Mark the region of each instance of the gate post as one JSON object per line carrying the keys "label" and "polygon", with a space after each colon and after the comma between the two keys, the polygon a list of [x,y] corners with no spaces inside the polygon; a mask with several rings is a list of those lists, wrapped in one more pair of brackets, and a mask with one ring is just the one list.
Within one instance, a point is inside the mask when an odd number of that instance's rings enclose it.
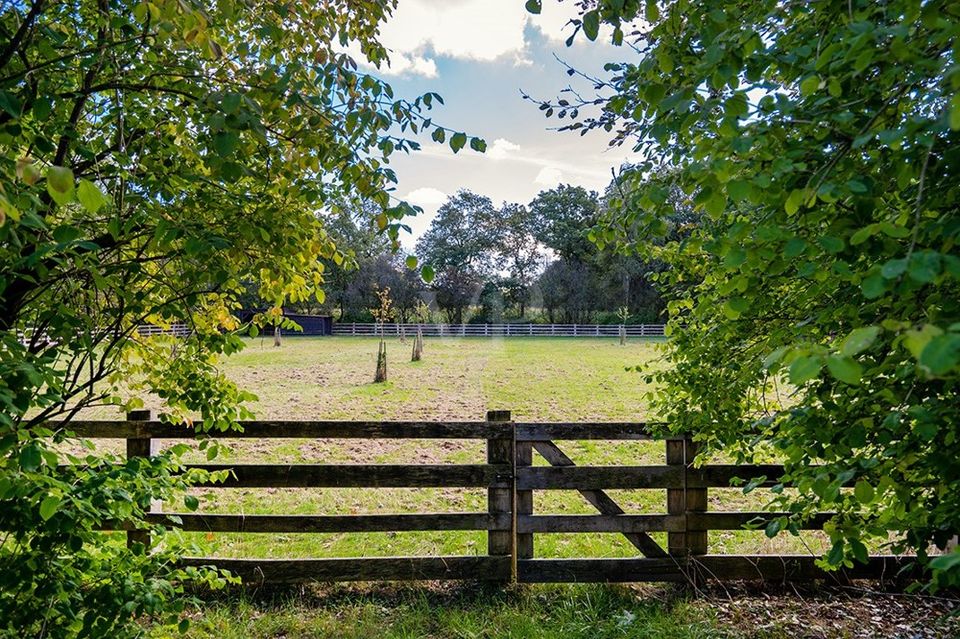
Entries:
{"label": "gate post", "polygon": [[692,488],[687,486],[688,468],[696,456],[698,447],[689,437],[679,439],[666,439],[666,463],[671,466],[682,466],[683,487],[676,489],[667,489],[667,509],[669,515],[684,515],[685,532],[668,532],[668,554],[675,556],[701,555],[707,553],[707,531],[691,527],[687,517],[689,513],[703,512],[707,511],[707,488]]}
{"label": "gate post", "polygon": [[[510,486],[506,488],[488,488],[488,515],[509,515],[513,519],[514,508],[513,504],[515,473],[511,472]],[[487,464],[509,465],[512,471],[514,463],[514,442],[512,434],[508,437],[491,437],[487,439]],[[514,528],[512,524],[508,530],[488,530],[488,556],[514,556]],[[487,411],[486,422],[491,423],[509,423],[511,419],[511,412],[506,410]],[[511,565],[516,561],[512,558]]]}
{"label": "gate post", "polygon": [[[126,455],[128,459],[139,457],[144,458],[149,458],[158,451],[158,441],[147,437],[143,438],[130,438],[126,440]],[[129,530],[127,534],[127,544],[128,548],[138,543],[143,544],[146,552],[150,545],[150,535],[148,531],[142,530]],[[134,410],[128,412],[126,417],[128,421],[137,422],[148,422],[152,420],[153,414],[151,410]],[[159,511],[159,505],[156,501],[151,504],[150,512]]]}
{"label": "gate post", "polygon": [[[515,538],[514,561],[515,567],[519,560],[525,560],[534,558],[534,533],[518,533],[519,518],[523,516],[529,516],[533,514],[533,490],[515,490],[513,526]],[[532,466],[532,443],[528,441],[516,441],[516,429],[514,429],[515,460],[514,465],[514,486],[516,487],[518,475],[521,470]],[[515,568],[514,573],[518,579],[520,574]]]}

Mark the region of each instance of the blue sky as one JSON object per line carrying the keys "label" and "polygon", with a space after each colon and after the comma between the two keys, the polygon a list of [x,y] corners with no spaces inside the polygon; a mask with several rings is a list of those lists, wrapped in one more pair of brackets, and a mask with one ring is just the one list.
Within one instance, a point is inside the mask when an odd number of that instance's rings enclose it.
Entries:
{"label": "blue sky", "polygon": [[[399,177],[397,195],[423,207],[424,214],[409,221],[414,233],[402,242],[409,249],[429,224],[439,204],[461,187],[489,196],[497,204],[506,201],[527,203],[540,191],[564,182],[601,190],[611,179],[611,170],[630,156],[629,148],[609,148],[604,133],[581,135],[550,130],[559,121],[545,119],[534,104],[521,98],[521,89],[537,97],[553,97],[572,81],[553,54],[585,72],[603,76],[603,63],[631,56],[632,51],[600,42],[590,43],[581,34],[570,48],[563,44],[572,27],[563,25],[576,13],[572,1],[545,0],[541,16],[527,15],[523,0],[401,0],[393,17],[382,29],[382,41],[391,51],[392,68],[376,72],[391,83],[398,95],[413,96],[432,90],[442,95],[446,104],[435,111],[434,121],[485,138],[489,147],[486,154],[477,154],[466,149],[454,156],[447,148],[421,136],[422,151],[409,156],[395,155],[392,164]],[[590,96],[590,86],[579,85]]]}

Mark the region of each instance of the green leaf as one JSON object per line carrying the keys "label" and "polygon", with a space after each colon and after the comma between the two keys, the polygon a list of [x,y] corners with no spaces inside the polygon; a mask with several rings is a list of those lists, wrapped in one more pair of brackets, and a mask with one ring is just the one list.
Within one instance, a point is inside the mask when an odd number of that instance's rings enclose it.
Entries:
{"label": "green leaf", "polygon": [[904,258],[890,260],[885,263],[881,269],[882,276],[887,279],[894,279],[902,275],[906,271],[907,265],[907,260]]}
{"label": "green leaf", "polygon": [[425,283],[430,284],[434,279],[435,275],[434,268],[429,264],[422,267],[421,272],[421,276]]}
{"label": "green leaf", "polygon": [[599,24],[600,22],[598,10],[591,10],[584,14],[582,20],[582,25],[584,33],[591,41],[596,40],[599,32]]}
{"label": "green leaf", "polygon": [[412,270],[417,268],[418,264],[418,260],[416,256],[411,255],[406,258],[405,263],[407,268]]}
{"label": "green leaf", "polygon": [[470,141],[470,145],[471,149],[477,152],[482,153],[486,151],[487,146],[485,140],[480,138],[474,137]]}
{"label": "green leaf", "polygon": [[873,500],[875,495],[875,491],[872,485],[868,482],[864,480],[861,480],[856,483],[854,490],[854,495],[861,504],[870,504]]}
{"label": "green leaf", "polygon": [[528,12],[534,14],[541,14],[542,5],[541,0],[526,0],[525,7]]}
{"label": "green leaf", "polygon": [[199,506],[199,501],[197,497],[193,495],[184,495],[184,504],[186,508],[190,511],[196,511]]}
{"label": "green leaf", "polygon": [[213,142],[214,144],[214,149],[219,156],[224,158],[232,155],[238,144],[239,138],[236,132],[230,131],[222,131],[215,134]]}
{"label": "green leaf", "polygon": [[645,13],[646,21],[651,24],[656,23],[660,18],[659,8],[656,0],[647,0],[645,4]]}
{"label": "green leaf", "polygon": [[749,301],[741,297],[734,297],[725,302],[722,308],[723,311],[726,316],[731,319],[736,319],[749,308]]}
{"label": "green leaf", "polygon": [[960,335],[953,333],[948,333],[933,337],[923,349],[919,358],[919,363],[933,375],[942,376],[955,371],[960,365]]}
{"label": "green leaf", "polygon": [[864,295],[868,299],[876,299],[885,293],[887,285],[886,279],[878,272],[865,278],[861,283],[861,289]]}
{"label": "green leaf", "polygon": [[820,358],[812,356],[801,356],[796,359],[790,364],[789,371],[790,382],[795,385],[800,385],[814,378],[819,374],[822,364]]}
{"label": "green leaf", "polygon": [[907,270],[909,277],[915,281],[922,283],[932,283],[940,273],[941,263],[940,254],[934,251],[928,250],[924,250],[913,254],[910,258]]}
{"label": "green leaf", "polygon": [[929,564],[932,569],[939,571],[951,571],[960,568],[960,549],[956,549],[952,553],[935,557]]}
{"label": "green leaf", "polygon": [[800,91],[802,96],[808,96],[816,93],[820,85],[820,78],[815,74],[804,79],[800,84]]}
{"label": "green leaf", "polygon": [[227,93],[224,97],[221,103],[221,107],[225,113],[230,114],[236,113],[240,106],[243,97],[237,93]]}
{"label": "green leaf", "polygon": [[843,341],[840,348],[841,354],[845,356],[854,356],[864,351],[870,347],[879,335],[882,329],[878,326],[869,326],[853,330]]}
{"label": "green leaf", "polygon": [[942,329],[932,324],[925,324],[918,330],[915,329],[906,331],[904,339],[904,344],[913,357],[919,360],[920,356],[932,339],[942,334]]}
{"label": "green leaf", "polygon": [[953,97],[950,104],[949,121],[950,128],[954,130],[960,129],[960,93],[956,93]]}
{"label": "green leaf", "polygon": [[467,141],[467,137],[465,133],[459,132],[453,135],[450,140],[450,147],[455,154],[464,147]]}
{"label": "green leaf", "polygon": [[799,189],[794,189],[787,198],[784,205],[785,210],[789,216],[796,214],[805,197],[805,190]]}
{"label": "green leaf", "polygon": [[34,444],[30,444],[22,449],[19,458],[19,464],[21,469],[28,472],[37,470],[39,468],[42,461],[42,455],[40,449]]}
{"label": "green leaf", "polygon": [[95,213],[101,208],[108,203],[108,200],[96,185],[85,179],[80,179],[77,189],[77,198],[83,207],[91,213]]}
{"label": "green leaf", "polygon": [[66,167],[52,166],[47,169],[47,180],[46,184],[48,193],[54,200],[58,204],[63,205],[72,202],[74,193],[74,176],[72,170]]}
{"label": "green leaf", "polygon": [[39,510],[41,518],[45,521],[49,520],[56,512],[61,502],[61,497],[51,495],[42,500]]}
{"label": "green leaf", "polygon": [[845,383],[853,385],[859,385],[861,380],[863,370],[861,365],[850,357],[834,355],[830,355],[827,359],[827,367],[831,375],[835,378]]}

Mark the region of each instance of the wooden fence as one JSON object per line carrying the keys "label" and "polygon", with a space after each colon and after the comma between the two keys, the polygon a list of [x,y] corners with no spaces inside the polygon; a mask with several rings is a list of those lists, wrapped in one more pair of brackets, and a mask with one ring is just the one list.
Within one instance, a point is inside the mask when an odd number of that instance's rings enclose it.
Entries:
{"label": "wooden fence", "polygon": [[[784,469],[777,465],[690,465],[697,451],[691,439],[665,439],[665,464],[634,466],[578,466],[561,449],[566,440],[647,440],[655,438],[645,423],[512,423],[509,411],[491,411],[484,422],[351,422],[263,421],[245,423],[243,432],[211,433],[206,436],[227,438],[400,439],[486,439],[487,463],[410,465],[360,464],[338,465],[296,464],[196,464],[208,470],[231,470],[230,480],[209,487],[283,488],[292,487],[470,487],[487,489],[486,512],[337,515],[151,513],[147,521],[191,531],[243,533],[363,533],[367,532],[473,530],[486,531],[487,546],[485,555],[290,559],[259,559],[194,557],[183,560],[189,565],[214,565],[227,568],[250,583],[270,582],[467,579],[530,582],[606,582],[735,580],[746,579],[787,580],[829,577],[815,566],[812,555],[710,555],[708,531],[741,529],[748,523],[759,525],[776,514],[761,512],[707,512],[708,489],[730,487],[732,478],[767,477],[762,486],[775,486]],[[87,438],[126,438],[128,456],[147,456],[155,452],[158,439],[184,439],[185,428],[150,420],[148,412],[136,411],[125,421],[70,422],[70,431]],[[556,533],[621,533],[637,550],[636,558],[536,558],[535,536]],[[590,516],[534,513],[534,490],[574,490],[599,512]],[[604,489],[644,489],[665,491],[665,513],[627,514]],[[878,556],[841,573],[844,578],[893,578],[912,558]],[[128,543],[149,543],[148,532],[129,530]],[[829,513],[815,516],[805,527],[820,529]],[[667,532],[666,549],[649,535],[655,532]],[[533,465],[533,453],[540,455],[549,465]]]}
{"label": "wooden fence", "polygon": [[[423,324],[419,325],[425,336],[455,337],[619,337],[621,325],[575,324],[530,324]],[[380,335],[380,327],[375,323],[333,323],[333,335],[370,336]],[[661,324],[624,325],[627,337],[665,337],[665,325]],[[414,335],[418,327],[417,323],[386,323],[383,328],[384,334],[389,336]]]}

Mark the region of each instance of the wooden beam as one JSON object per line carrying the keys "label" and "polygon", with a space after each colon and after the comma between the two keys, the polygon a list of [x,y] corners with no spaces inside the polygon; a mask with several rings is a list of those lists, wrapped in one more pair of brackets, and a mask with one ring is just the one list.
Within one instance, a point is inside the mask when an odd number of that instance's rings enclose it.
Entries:
{"label": "wooden beam", "polygon": [[[254,533],[330,533],[428,531],[459,530],[492,530],[509,531],[511,526],[511,516],[502,514],[494,516],[484,513],[395,514],[373,515],[260,515],[177,513],[166,513],[147,516],[147,522],[193,532]],[[104,530],[127,530],[123,523],[112,523],[105,526]]]}
{"label": "wooden beam", "polygon": [[194,437],[229,438],[300,438],[361,439],[487,439],[493,437],[512,437],[512,425],[473,421],[469,422],[389,421],[251,421],[241,422],[242,431],[197,432],[190,427],[155,421],[98,421],[76,420],[66,424],[59,422],[49,422],[44,425],[54,430],[67,430],[85,438],[124,438],[189,439]]}
{"label": "wooden beam", "polygon": [[[867,564],[856,564],[853,568],[834,572],[826,572],[817,567],[815,557],[803,555],[767,556],[763,555],[703,555],[686,558],[600,559],[537,559],[518,562],[518,580],[528,583],[563,582],[644,582],[649,581],[686,582],[691,580],[726,581],[760,580],[767,581],[877,579],[897,580],[907,576],[903,571],[908,565],[915,562],[915,557],[878,556],[870,558]],[[912,576],[919,574],[911,571]]]}
{"label": "wooden beam", "polygon": [[521,422],[516,424],[517,441],[586,440],[644,440],[657,439],[653,434],[653,429],[658,424],[621,422],[564,422],[542,423],[525,423]]}
{"label": "wooden beam", "polygon": [[684,517],[667,515],[551,515],[519,516],[518,521],[518,531],[532,533],[581,533],[585,532],[602,533],[628,533],[651,532],[684,531]]}
{"label": "wooden beam", "polygon": [[229,470],[233,475],[224,482],[203,484],[210,487],[446,487],[485,487],[510,488],[512,484],[511,464],[486,464],[464,465],[445,464],[433,465],[318,465],[304,464],[292,465],[270,464],[194,464],[186,468],[200,468],[212,471]]}
{"label": "wooden beam", "polygon": [[246,559],[195,557],[182,559],[179,564],[185,566],[214,566],[228,570],[242,579],[245,585],[290,583],[348,581],[436,580],[441,579],[492,580],[502,581],[510,579],[511,557],[463,556],[444,556],[440,557],[380,557],[317,559]]}
{"label": "wooden beam", "polygon": [[[534,467],[517,474],[518,488],[525,489],[655,489],[684,487],[684,470],[682,465],[665,465],[661,466],[602,466]],[[735,479],[747,480],[756,477],[764,476],[768,478],[760,486],[768,487],[778,484],[783,473],[783,465],[709,465],[698,468],[688,468],[686,484],[687,488],[732,488],[731,481]],[[533,442],[537,450],[549,442]]]}
{"label": "wooden beam", "polygon": [[[514,462],[513,430],[511,427],[509,438],[492,438],[487,440],[487,464],[492,465],[506,465],[511,468],[510,481],[506,486],[496,486],[491,485],[488,489],[488,512],[491,516],[506,515],[512,516],[514,509],[513,503],[514,489],[512,466]],[[487,532],[488,544],[488,555],[512,558],[513,552],[513,531],[491,531]],[[487,412],[487,423],[510,424],[511,418],[511,411],[500,410]]]}
{"label": "wooden beam", "polygon": [[[611,516],[622,515],[625,511],[602,490],[594,489],[578,489],[581,495],[602,514]],[[573,461],[552,442],[534,442],[534,447],[555,469],[566,470],[571,470],[576,468]],[[665,557],[666,553],[650,536],[643,532],[625,532],[624,537],[647,557]],[[521,479],[518,468],[517,487],[521,489]],[[538,470],[530,467],[527,472]]]}

